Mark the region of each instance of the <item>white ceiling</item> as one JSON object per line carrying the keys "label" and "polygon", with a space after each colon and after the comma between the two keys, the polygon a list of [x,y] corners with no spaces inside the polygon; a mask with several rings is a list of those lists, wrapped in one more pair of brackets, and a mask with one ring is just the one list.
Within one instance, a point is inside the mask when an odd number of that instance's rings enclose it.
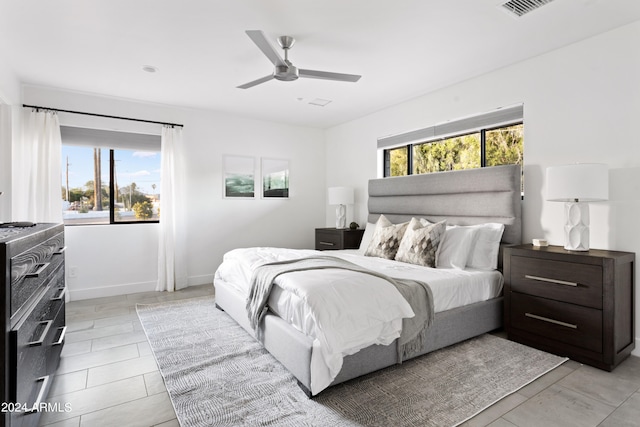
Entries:
{"label": "white ceiling", "polygon": [[[640,0],[556,0],[522,17],[514,17],[499,8],[502,0],[77,0],[0,0],[0,57],[24,84],[52,87],[177,106],[216,110],[267,120],[324,128],[339,124],[451,84],[512,64],[640,19]],[[270,81],[246,91],[235,87],[271,73],[272,65],[243,31],[250,29],[263,30],[276,46],[276,37],[287,34],[297,39],[288,59],[301,68],[363,75],[357,84],[303,78],[293,82]],[[333,101],[323,108],[308,103],[317,98]],[[142,71],[143,65],[154,65],[160,70],[153,74]]]}

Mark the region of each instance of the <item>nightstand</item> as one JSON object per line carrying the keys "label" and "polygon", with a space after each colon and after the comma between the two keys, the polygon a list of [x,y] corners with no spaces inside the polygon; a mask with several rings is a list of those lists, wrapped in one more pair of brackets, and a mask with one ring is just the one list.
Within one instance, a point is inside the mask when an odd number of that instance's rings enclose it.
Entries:
{"label": "nightstand", "polygon": [[320,250],[358,249],[364,233],[364,229],[347,229],[325,228],[315,228],[315,249]]}
{"label": "nightstand", "polygon": [[509,339],[546,351],[568,357],[579,362],[610,371],[629,355],[635,347],[634,293],[634,253],[602,250],[592,250],[584,252],[572,252],[558,246],[535,247],[529,244],[504,248],[504,274],[505,328]]}

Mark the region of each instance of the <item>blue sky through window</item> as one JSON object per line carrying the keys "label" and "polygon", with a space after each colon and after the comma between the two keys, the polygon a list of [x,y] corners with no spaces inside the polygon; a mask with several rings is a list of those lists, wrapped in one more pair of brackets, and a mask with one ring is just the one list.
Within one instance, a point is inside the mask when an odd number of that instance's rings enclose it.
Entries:
{"label": "blue sky through window", "polygon": [[[146,194],[161,194],[160,167],[160,152],[154,152],[124,150],[115,150],[117,183],[119,187],[129,186],[134,181],[137,185],[137,189]],[[88,181],[92,181],[94,177],[93,148],[77,146],[62,146],[62,185],[66,186],[67,160],[69,164],[68,170],[69,188],[84,188]],[[109,149],[103,149],[101,156],[102,167],[101,171],[103,185],[108,185],[109,179]]]}

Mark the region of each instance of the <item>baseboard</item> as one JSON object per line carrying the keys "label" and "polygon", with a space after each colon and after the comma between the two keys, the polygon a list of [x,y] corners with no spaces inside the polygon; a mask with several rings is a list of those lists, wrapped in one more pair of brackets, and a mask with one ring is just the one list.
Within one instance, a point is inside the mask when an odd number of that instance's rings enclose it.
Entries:
{"label": "baseboard", "polygon": [[144,282],[100,287],[79,289],[68,289],[69,300],[72,301],[121,295],[131,294],[135,293],[155,291],[155,289],[157,282],[153,281],[154,282]]}
{"label": "baseboard", "polygon": [[[91,288],[77,289],[67,289],[68,301],[72,301],[131,294],[135,293],[155,291],[157,282],[152,282],[143,282],[108,286]],[[188,278],[187,287],[213,283],[213,274],[206,274],[208,275],[191,276]]]}
{"label": "baseboard", "polygon": [[208,284],[213,284],[214,274],[205,274],[207,275],[191,276],[188,279],[187,286],[192,286]]}

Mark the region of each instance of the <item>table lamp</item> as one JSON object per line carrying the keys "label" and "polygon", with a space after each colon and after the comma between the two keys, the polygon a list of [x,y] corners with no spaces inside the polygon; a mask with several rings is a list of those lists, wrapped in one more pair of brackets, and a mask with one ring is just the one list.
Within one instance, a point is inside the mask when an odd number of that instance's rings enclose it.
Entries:
{"label": "table lamp", "polygon": [[336,212],[336,228],[341,229],[346,228],[346,204],[354,204],[354,189],[350,187],[330,187],[328,190],[328,203],[331,205],[337,205]]}
{"label": "table lamp", "polygon": [[589,251],[589,202],[604,201],[608,199],[608,170],[606,164],[585,163],[548,167],[546,172],[547,195],[546,200],[553,201],[565,202],[565,224],[564,228],[565,238],[564,249],[572,251]]}

